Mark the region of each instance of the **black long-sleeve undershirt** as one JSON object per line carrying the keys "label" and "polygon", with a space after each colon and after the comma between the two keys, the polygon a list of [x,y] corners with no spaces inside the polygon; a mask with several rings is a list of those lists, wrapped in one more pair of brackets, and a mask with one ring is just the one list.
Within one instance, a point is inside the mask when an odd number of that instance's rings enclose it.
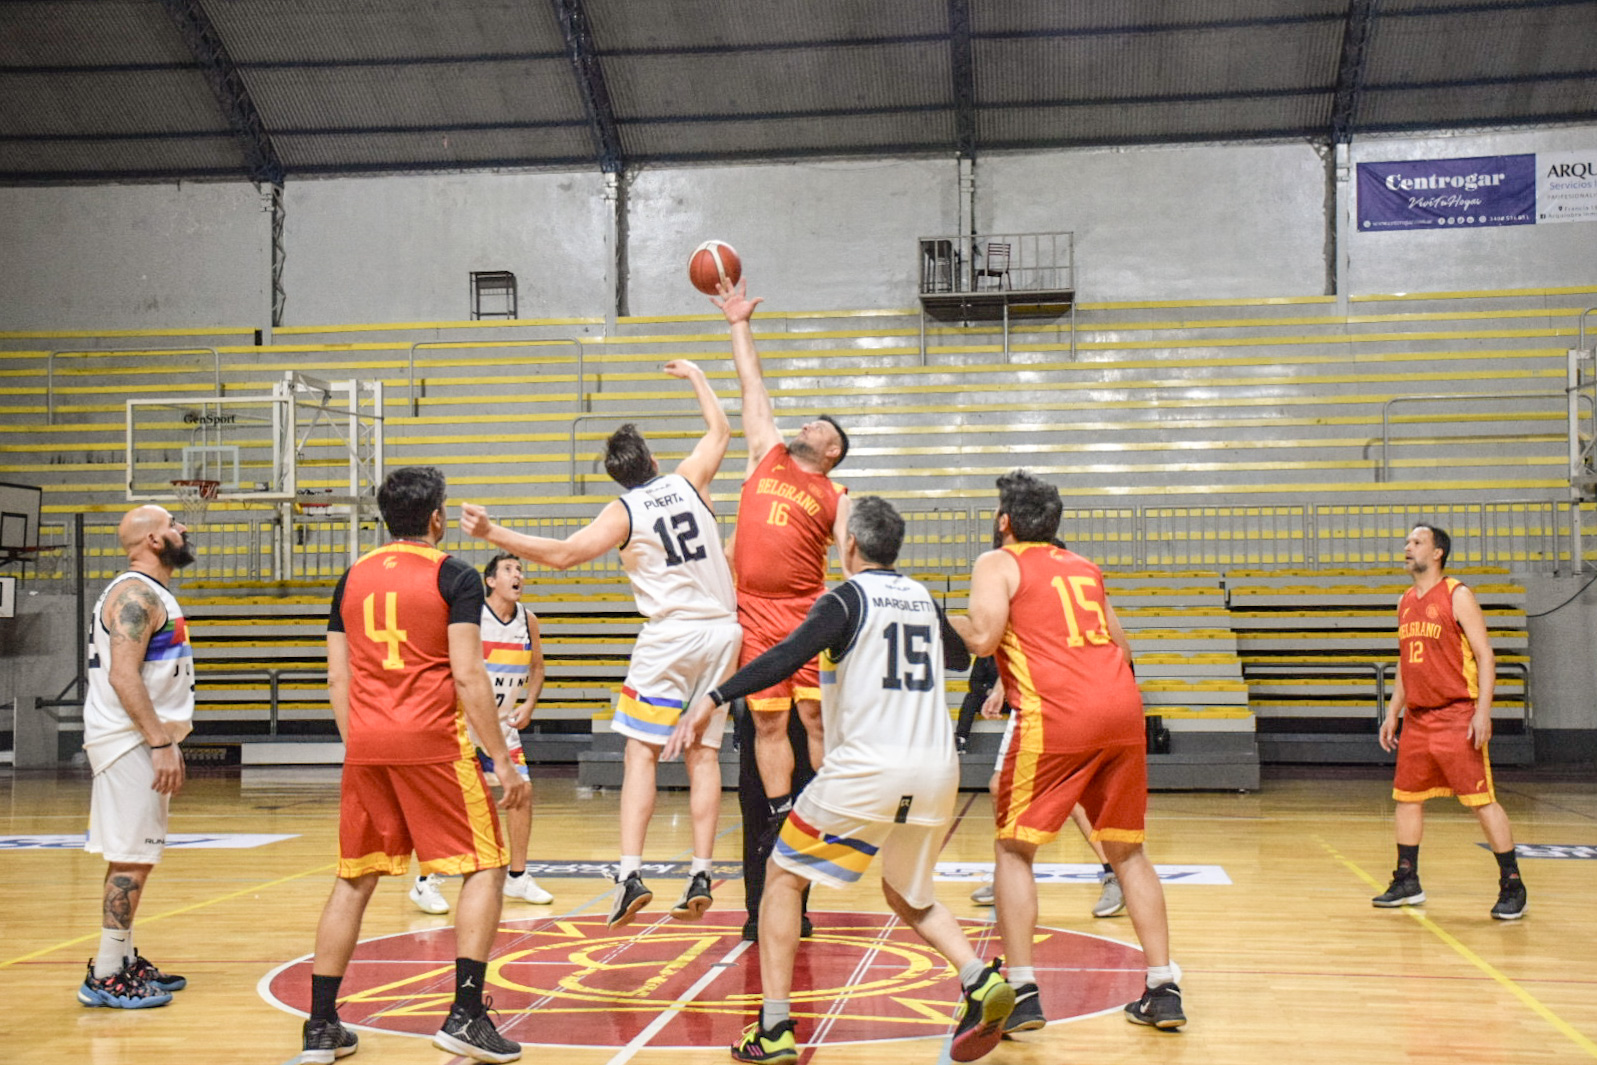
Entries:
{"label": "black long-sleeve undershirt", "polygon": [[[773,686],[789,677],[824,649],[837,659],[852,645],[866,609],[858,585],[846,582],[822,595],[810,609],[803,623],[786,638],[756,658],[709,694],[717,706]],[[963,670],[969,667],[970,656],[962,640],[950,624],[939,605],[937,610],[942,638],[945,668]],[[894,576],[892,570],[869,569],[864,574],[877,573]]]}

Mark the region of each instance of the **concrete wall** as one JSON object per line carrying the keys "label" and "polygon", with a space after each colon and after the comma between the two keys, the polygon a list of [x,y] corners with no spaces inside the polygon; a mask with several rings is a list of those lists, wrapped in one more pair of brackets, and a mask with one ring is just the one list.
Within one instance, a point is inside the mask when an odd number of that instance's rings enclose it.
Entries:
{"label": "concrete wall", "polygon": [[1590,762],[1597,758],[1597,588],[1589,574],[1578,577],[1554,578],[1521,577],[1527,592],[1526,612],[1530,617],[1531,686],[1538,762]]}
{"label": "concrete wall", "polygon": [[[53,699],[75,676],[77,658],[80,654],[75,615],[75,597],[61,587],[65,582],[23,580],[18,581],[16,612],[13,618],[0,620],[0,707],[9,704],[22,697]],[[40,587],[51,589],[41,594]]]}

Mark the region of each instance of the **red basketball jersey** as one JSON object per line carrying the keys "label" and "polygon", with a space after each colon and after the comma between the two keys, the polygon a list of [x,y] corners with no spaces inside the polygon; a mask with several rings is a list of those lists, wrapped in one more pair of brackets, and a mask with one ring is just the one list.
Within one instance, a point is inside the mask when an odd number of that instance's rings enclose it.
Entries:
{"label": "red basketball jersey", "polygon": [[1101,571],[1093,562],[1073,552],[1042,543],[1022,543],[1005,546],[1020,566],[1020,582],[1011,600],[1009,622],[995,653],[1008,701],[1018,714],[1015,742],[1022,751],[1065,752],[1139,743],[1144,741],[1143,707],[1135,678],[1121,649],[1111,639]]}
{"label": "red basketball jersey", "polygon": [[818,597],[825,589],[826,553],[836,518],[839,497],[847,490],[823,474],[810,473],[796,466],[785,444],[778,444],[769,451],[742,486],[734,545],[734,567],[738,591],[770,598]]}
{"label": "red basketball jersey", "polygon": [[1478,695],[1478,671],[1474,653],[1456,619],[1453,609],[1453,592],[1461,583],[1455,579],[1445,578],[1422,596],[1412,587],[1403,594],[1398,607],[1400,654],[1399,666],[1407,708],[1420,710],[1440,708],[1462,702],[1473,702]]}
{"label": "red basketball jersey", "polygon": [[448,640],[450,609],[439,589],[439,569],[449,556],[433,547],[398,541],[363,556],[347,572],[340,612],[349,651],[351,674],[346,762],[352,764],[418,764],[454,760],[473,756],[450,667]]}

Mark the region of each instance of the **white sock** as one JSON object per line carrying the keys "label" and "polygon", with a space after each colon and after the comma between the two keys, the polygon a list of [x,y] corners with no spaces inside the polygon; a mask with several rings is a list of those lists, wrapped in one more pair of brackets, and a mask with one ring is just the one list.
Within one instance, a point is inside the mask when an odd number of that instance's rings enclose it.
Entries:
{"label": "white sock", "polygon": [[1169,983],[1179,983],[1182,975],[1180,967],[1172,960],[1167,966],[1149,967],[1147,971],[1146,985],[1150,990]]}
{"label": "white sock", "polygon": [[137,956],[137,950],[134,938],[134,931],[131,926],[127,931],[127,937],[124,951],[125,961],[131,963]]}
{"label": "white sock", "polygon": [[1017,987],[1026,984],[1036,984],[1035,968],[1031,966],[1009,966],[1007,973],[1007,979],[1010,984]]}
{"label": "white sock", "polygon": [[768,1032],[773,1028],[790,1018],[790,1000],[763,999],[760,1018],[762,1027]]}
{"label": "white sock", "polygon": [[967,990],[971,990],[977,985],[987,968],[980,958],[974,958],[959,969],[959,978],[962,986]]}
{"label": "white sock", "polygon": [[628,876],[641,871],[641,856],[622,855],[619,860],[618,881],[625,880]]}
{"label": "white sock", "polygon": [[691,861],[690,876],[694,874],[701,873],[709,874],[712,870],[713,858],[705,858],[693,857]]}
{"label": "white sock", "polygon": [[99,949],[92,967],[95,979],[104,979],[120,971],[126,963],[131,943],[131,930],[102,928]]}

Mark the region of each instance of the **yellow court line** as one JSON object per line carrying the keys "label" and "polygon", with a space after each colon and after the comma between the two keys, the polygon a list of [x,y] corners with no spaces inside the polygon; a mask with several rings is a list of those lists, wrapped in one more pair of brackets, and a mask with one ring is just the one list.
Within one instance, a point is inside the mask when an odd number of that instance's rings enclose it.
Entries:
{"label": "yellow court line", "polygon": [[[182,914],[269,888],[308,876],[336,869],[338,863],[334,862],[319,866],[261,884],[254,885],[207,900],[137,919],[141,925]],[[99,939],[99,931],[66,941],[14,958],[0,962],[0,969],[31,960],[53,952],[83,943]]]}
{"label": "yellow court line", "polygon": [[[1529,992],[1443,929],[1423,913],[1410,906],[1403,906],[1403,912],[1437,937],[1462,957],[1505,988],[1522,1003],[1591,1056],[1597,1059],[1597,1043],[1584,1035],[1542,1003]],[[1322,839],[1316,837],[1317,842],[1337,861],[1374,889],[1381,890],[1381,883]]]}

